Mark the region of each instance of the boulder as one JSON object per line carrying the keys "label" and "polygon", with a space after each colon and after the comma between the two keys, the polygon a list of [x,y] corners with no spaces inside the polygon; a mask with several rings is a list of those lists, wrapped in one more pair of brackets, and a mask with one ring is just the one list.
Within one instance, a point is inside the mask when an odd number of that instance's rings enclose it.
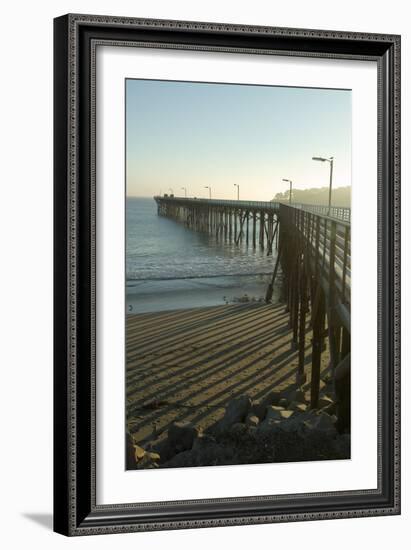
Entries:
{"label": "boulder", "polygon": [[268,420],[280,420],[280,421],[289,419],[294,413],[294,411],[277,406],[269,406],[271,407],[267,407],[266,418]]}
{"label": "boulder", "polygon": [[336,430],[334,418],[326,413],[322,412],[312,416],[306,423],[307,426],[312,429],[326,434],[330,436],[336,435]]}
{"label": "boulder", "polygon": [[344,434],[342,435],[337,437],[334,442],[334,447],[338,454],[343,458],[347,458],[347,459],[351,457],[351,439],[349,434]]}
{"label": "boulder", "polygon": [[160,456],[158,453],[150,452],[145,452],[145,453],[141,460],[138,461],[137,468],[140,469],[149,469],[158,468],[159,466]]}
{"label": "boulder", "polygon": [[284,398],[281,398],[278,403],[278,406],[285,408],[289,407],[288,406],[288,399]]}
{"label": "boulder", "polygon": [[295,401],[303,403],[305,402],[305,395],[302,389],[297,389],[295,392],[294,397]]}
{"label": "boulder", "polygon": [[246,425],[250,427],[252,426],[254,427],[258,426],[259,422],[259,417],[251,413],[247,415],[246,421]]}
{"label": "boulder", "polygon": [[177,451],[175,452],[180,452],[191,449],[194,441],[198,436],[199,431],[192,423],[188,422],[174,422],[168,430],[168,437],[170,445]]}
{"label": "boulder", "polygon": [[283,420],[287,420],[293,416],[295,412],[295,411],[287,409],[280,412],[281,418]]}
{"label": "boulder", "polygon": [[145,455],[146,451],[141,447],[137,445],[134,445],[134,454],[136,461],[138,461],[142,459]]}
{"label": "boulder", "polygon": [[321,409],[334,404],[334,401],[328,396],[326,395],[322,395],[318,400],[318,408]]}
{"label": "boulder", "polygon": [[280,421],[282,419],[281,412],[285,410],[281,407],[273,405],[267,407],[266,411],[265,420],[269,421],[272,420],[276,420]]}
{"label": "boulder", "polygon": [[292,391],[288,394],[288,398],[289,402],[293,402],[293,401],[301,403],[305,403],[306,401],[306,397],[304,392],[302,388],[297,388],[296,390]]}
{"label": "boulder", "polygon": [[292,410],[296,412],[306,412],[308,408],[307,404],[303,403],[299,403],[295,401],[294,401],[289,404],[288,409]]}
{"label": "boulder", "polygon": [[244,435],[247,431],[247,427],[246,424],[239,422],[237,422],[232,425],[230,429],[230,434],[234,435],[235,436],[240,436]]}
{"label": "boulder", "polygon": [[158,439],[153,441],[147,446],[147,450],[159,454],[161,458],[161,462],[168,460],[173,456],[176,452],[175,448],[171,444],[169,438]]}
{"label": "boulder", "polygon": [[263,420],[264,419],[267,406],[263,400],[254,400],[252,403],[249,414],[255,416],[259,418],[259,420]]}
{"label": "boulder", "polygon": [[328,405],[322,408],[322,412],[326,412],[328,414],[332,416],[336,414],[337,410],[337,406],[335,402],[333,402]]}
{"label": "boulder", "polygon": [[278,405],[280,400],[283,398],[286,398],[286,394],[282,391],[272,391],[266,395],[263,401],[265,402],[267,406],[270,405]]}
{"label": "boulder", "polygon": [[251,408],[252,403],[250,397],[246,395],[242,395],[230,401],[226,407],[224,416],[220,422],[219,427],[220,431],[225,431],[234,424],[240,422],[244,421]]}
{"label": "boulder", "polygon": [[260,423],[257,429],[259,434],[264,434],[271,433],[275,431],[278,431],[281,424],[282,424],[281,420],[265,419],[264,421]]}
{"label": "boulder", "polygon": [[209,434],[204,433],[200,433],[199,435],[194,441],[192,448],[192,450],[197,452],[197,451],[201,452],[202,451],[206,448],[216,444],[216,441],[214,437],[213,437]]}
{"label": "boulder", "polygon": [[130,433],[126,431],[126,468],[129,469],[135,469],[136,467],[135,444],[134,440]]}

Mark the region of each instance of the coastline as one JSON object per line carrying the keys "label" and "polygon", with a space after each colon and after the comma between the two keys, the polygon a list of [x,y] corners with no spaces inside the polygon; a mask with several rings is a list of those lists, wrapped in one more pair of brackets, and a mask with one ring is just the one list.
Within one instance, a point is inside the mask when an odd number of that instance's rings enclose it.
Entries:
{"label": "coastline", "polygon": [[[269,281],[271,277],[271,273],[262,273],[260,274],[250,274],[224,275],[212,277],[200,277],[174,278],[158,280],[128,280],[126,284],[126,313],[131,314],[139,314],[217,306],[222,306],[228,304],[263,302]],[[273,301],[277,300],[280,295],[280,287],[278,283],[274,290]]]}

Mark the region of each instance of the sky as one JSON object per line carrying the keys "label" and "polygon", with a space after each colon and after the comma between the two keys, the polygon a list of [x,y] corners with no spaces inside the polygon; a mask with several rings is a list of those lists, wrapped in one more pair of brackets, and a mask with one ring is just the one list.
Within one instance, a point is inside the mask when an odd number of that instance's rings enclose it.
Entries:
{"label": "sky", "polygon": [[240,186],[240,200],[270,200],[279,192],[284,192],[290,185],[281,179],[292,179],[294,188],[324,187],[329,185],[329,162],[313,162],[312,156],[334,157],[333,187],[351,185],[351,90],[339,90],[207,83],[142,80],[126,79],[126,176],[127,196],[151,197],[160,193],[173,193],[177,196],[184,196],[186,187],[188,196],[209,197],[209,190],[204,187],[211,186],[212,199],[235,199],[237,195],[236,183]]}

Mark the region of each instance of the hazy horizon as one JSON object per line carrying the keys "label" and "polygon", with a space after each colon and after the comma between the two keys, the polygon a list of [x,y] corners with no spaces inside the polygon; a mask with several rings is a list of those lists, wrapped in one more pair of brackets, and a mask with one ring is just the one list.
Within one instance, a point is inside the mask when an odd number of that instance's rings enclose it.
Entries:
{"label": "hazy horizon", "polygon": [[351,185],[351,91],[345,90],[161,81],[126,79],[126,159],[127,197],[145,198],[172,192],[177,196],[184,196],[183,187],[187,188],[187,197],[208,198],[210,192],[204,186],[211,186],[213,199],[233,199],[237,197],[237,183],[240,187],[240,199],[268,201],[289,187],[283,178],[292,179],[294,189],[306,189],[327,186],[329,179],[329,163],[312,161],[313,156],[334,157],[333,188]]}

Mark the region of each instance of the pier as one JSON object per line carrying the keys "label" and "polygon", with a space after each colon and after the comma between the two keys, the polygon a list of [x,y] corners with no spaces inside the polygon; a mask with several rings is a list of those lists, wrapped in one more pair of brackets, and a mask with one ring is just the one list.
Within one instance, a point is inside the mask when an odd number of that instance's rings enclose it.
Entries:
{"label": "pier", "polygon": [[[346,367],[350,352],[351,241],[350,209],[346,208],[272,202],[221,200],[186,198],[170,196],[155,196],[159,215],[165,216],[185,225],[188,229],[213,234],[216,239],[255,248],[259,247],[269,255],[276,255],[272,276],[267,288],[266,302],[270,303],[276,278],[282,273],[289,328],[293,330],[291,347],[298,353],[297,385],[304,384],[309,368],[311,408],[317,407],[319,397],[322,356],[328,342],[331,372],[335,375],[339,365]],[[310,350],[311,364],[307,366],[307,343]]]}

